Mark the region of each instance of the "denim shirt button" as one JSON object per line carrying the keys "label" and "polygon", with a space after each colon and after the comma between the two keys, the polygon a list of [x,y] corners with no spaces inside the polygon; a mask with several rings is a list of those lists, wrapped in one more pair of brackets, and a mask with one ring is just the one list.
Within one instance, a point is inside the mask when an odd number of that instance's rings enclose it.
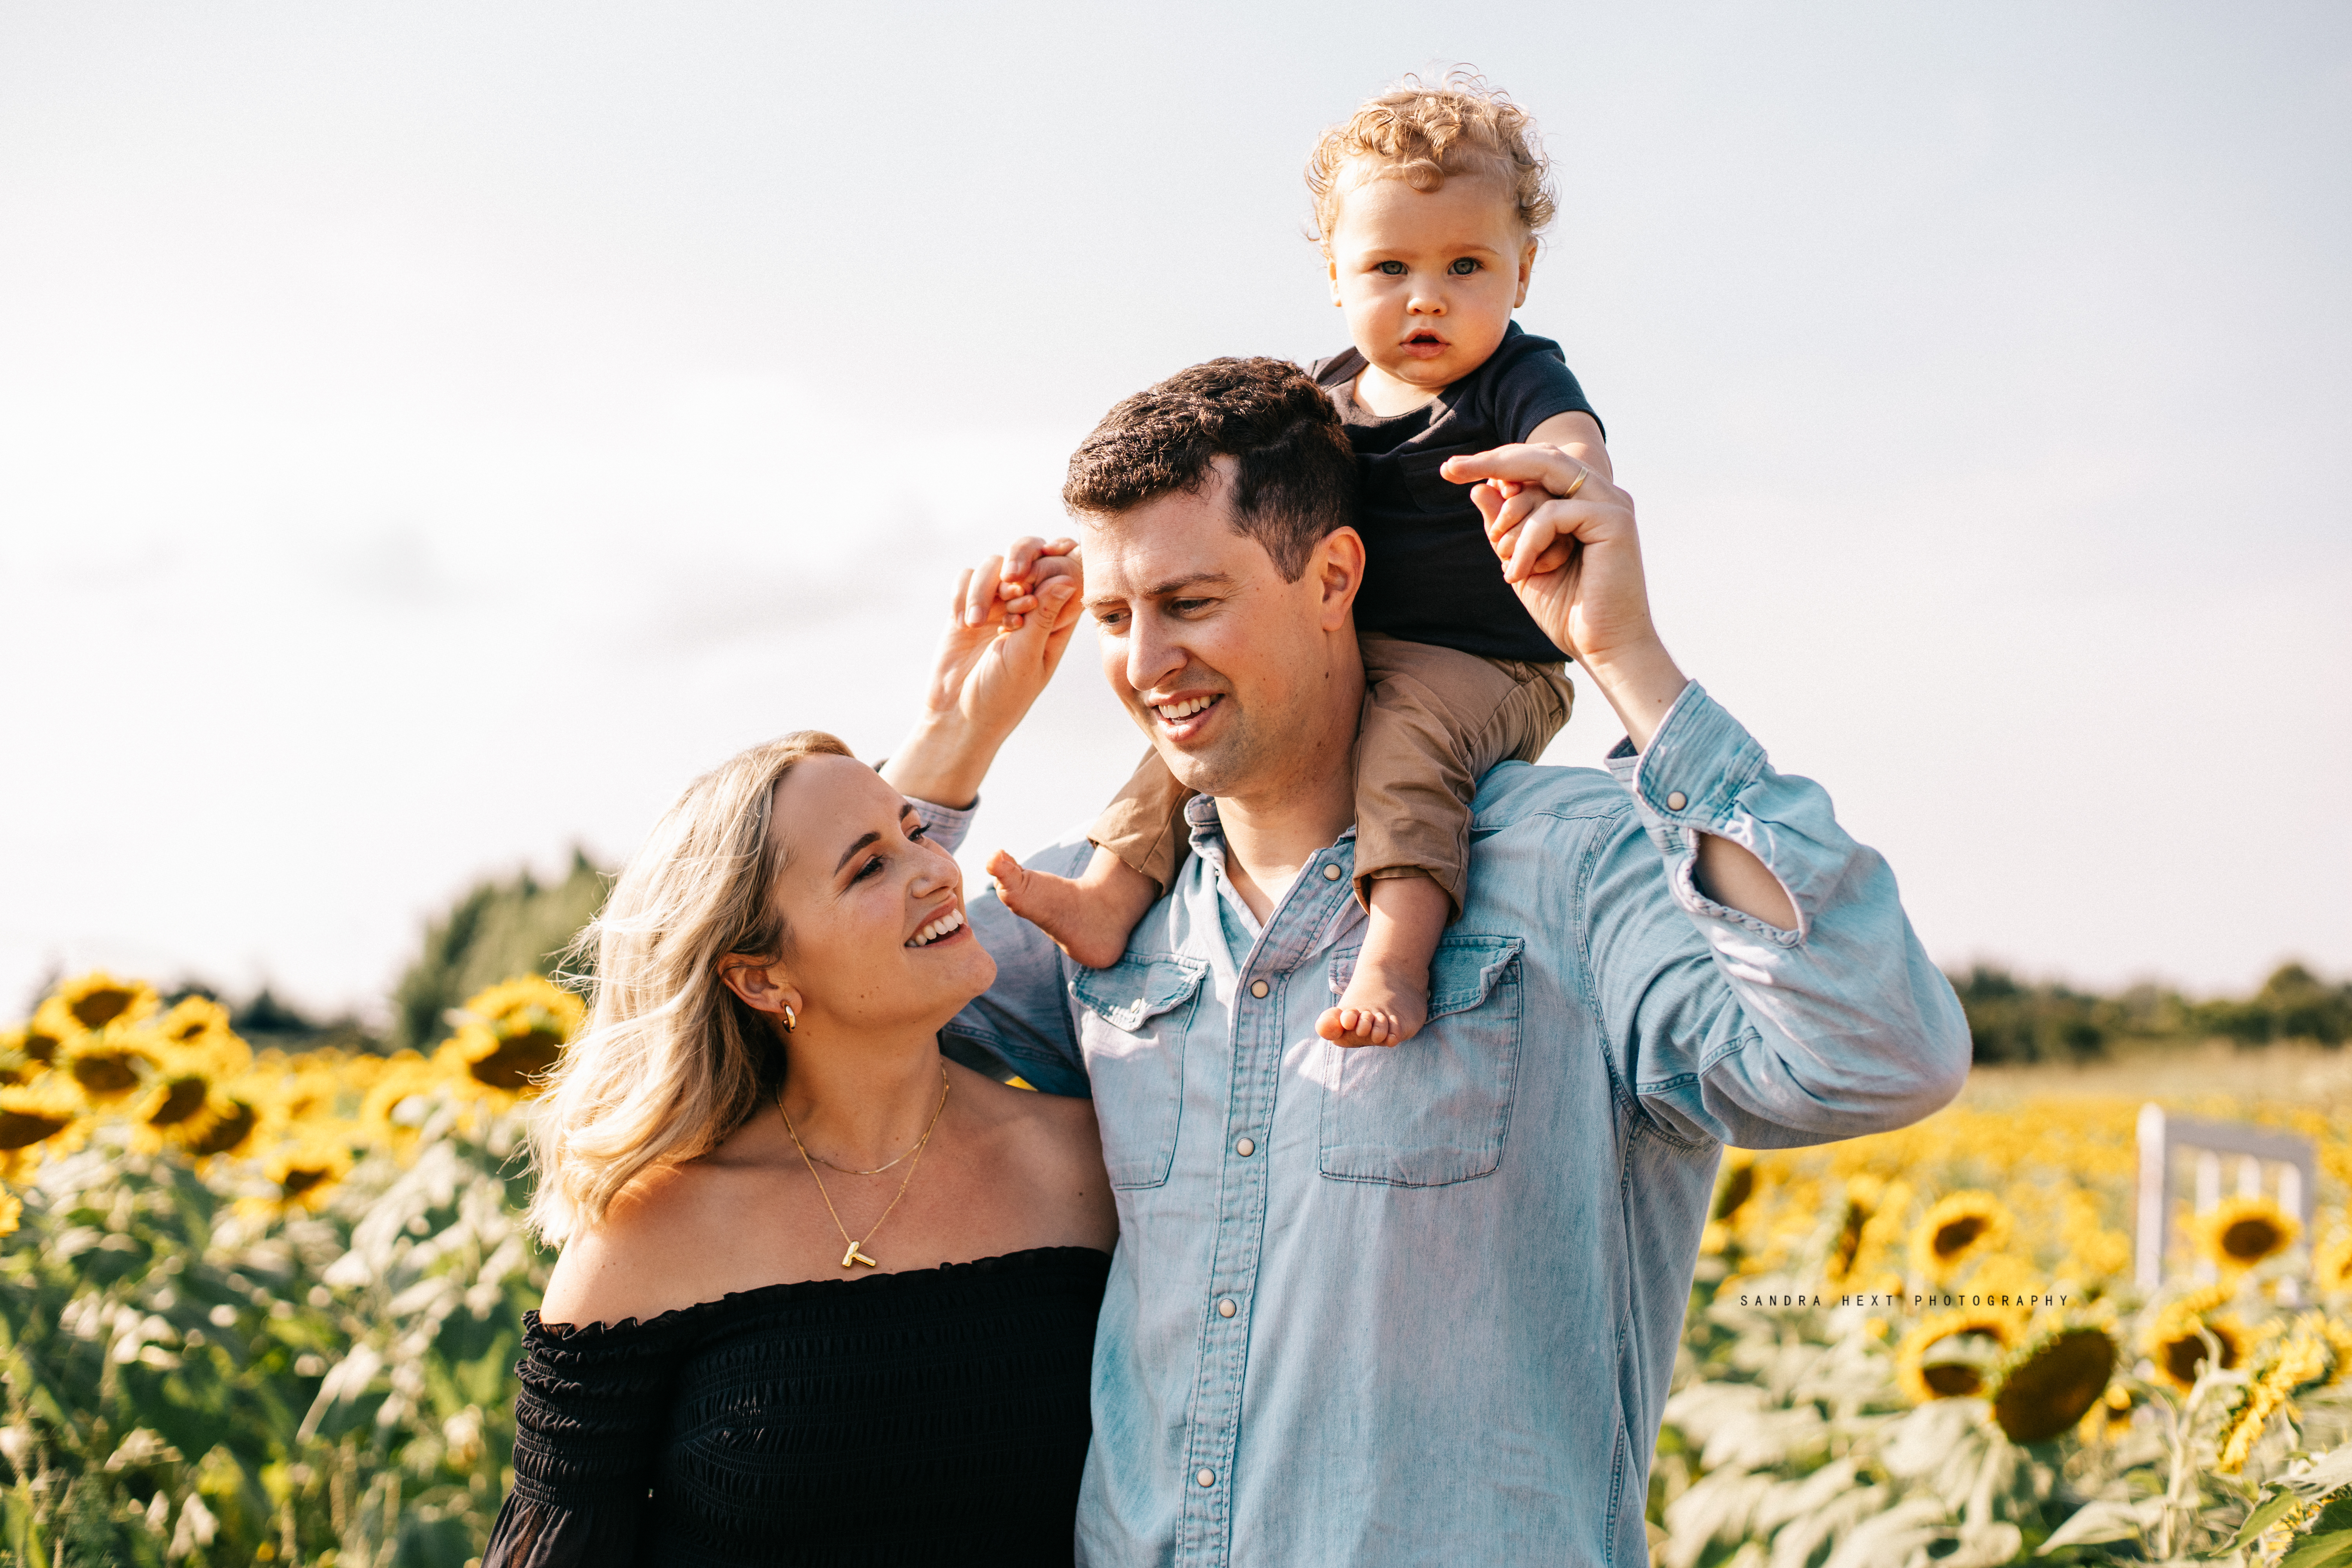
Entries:
{"label": "denim shirt button", "polygon": [[1215,1475],[1212,1469],[1204,1468],[1196,1472],[1196,1481],[1202,1488],[1209,1488],[1214,1484]]}
{"label": "denim shirt button", "polygon": [[1263,998],[1268,994],[1269,987],[1267,983],[1262,979],[1252,984],[1250,990],[1252,996],[1258,998]]}
{"label": "denim shirt button", "polygon": [[1334,881],[1339,879],[1342,874],[1340,868],[1335,864],[1327,864],[1323,870],[1323,875],[1326,880]]}
{"label": "denim shirt button", "polygon": [[1687,798],[1682,792],[1676,791],[1669,794],[1666,797],[1665,804],[1670,810],[1680,812],[1687,805]]}
{"label": "denim shirt button", "polygon": [[1243,1137],[1236,1142],[1235,1150],[1238,1155],[1245,1158],[1255,1154],[1255,1144],[1253,1140],[1247,1137]]}
{"label": "denim shirt button", "polygon": [[1235,1316],[1237,1310],[1237,1305],[1234,1300],[1227,1298],[1219,1300],[1216,1305],[1216,1310],[1221,1317],[1230,1319]]}

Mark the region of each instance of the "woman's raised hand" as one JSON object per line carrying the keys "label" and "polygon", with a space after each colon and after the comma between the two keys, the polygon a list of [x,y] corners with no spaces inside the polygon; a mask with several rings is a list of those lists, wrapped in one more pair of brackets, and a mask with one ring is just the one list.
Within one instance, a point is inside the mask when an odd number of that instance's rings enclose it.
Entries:
{"label": "woman's raised hand", "polygon": [[915,731],[885,768],[885,776],[906,795],[959,807],[974,797],[994,755],[1051,679],[1078,622],[1083,574],[1074,541],[1027,538],[960,575]]}

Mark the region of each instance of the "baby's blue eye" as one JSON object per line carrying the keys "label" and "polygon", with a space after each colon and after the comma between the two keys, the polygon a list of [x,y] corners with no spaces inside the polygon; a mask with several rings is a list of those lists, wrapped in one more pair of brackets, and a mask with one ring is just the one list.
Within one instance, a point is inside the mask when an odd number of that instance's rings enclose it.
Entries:
{"label": "baby's blue eye", "polygon": [[1475,258],[1462,258],[1455,260],[1451,266],[1450,270],[1456,276],[1467,276],[1477,270],[1480,265]]}
{"label": "baby's blue eye", "polygon": [[1401,261],[1389,260],[1379,263],[1379,270],[1385,275],[1394,277],[1404,275],[1406,268]]}

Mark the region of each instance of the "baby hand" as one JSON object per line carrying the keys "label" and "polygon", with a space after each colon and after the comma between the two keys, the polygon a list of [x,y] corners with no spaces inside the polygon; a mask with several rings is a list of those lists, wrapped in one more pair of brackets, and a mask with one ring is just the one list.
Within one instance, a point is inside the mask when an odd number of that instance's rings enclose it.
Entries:
{"label": "baby hand", "polygon": [[972,575],[967,592],[965,624],[975,627],[1000,615],[1004,630],[1017,630],[1038,604],[1037,596],[1046,584],[1057,577],[1072,578],[1074,590],[1083,588],[1083,570],[1076,542],[1066,537],[1048,542],[1032,535],[1015,541],[1003,558],[993,558]]}

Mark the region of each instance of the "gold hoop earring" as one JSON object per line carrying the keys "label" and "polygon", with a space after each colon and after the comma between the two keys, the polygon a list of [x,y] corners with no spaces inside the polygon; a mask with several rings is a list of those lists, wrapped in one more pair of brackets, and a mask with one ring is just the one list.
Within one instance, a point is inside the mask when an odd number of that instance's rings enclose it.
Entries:
{"label": "gold hoop earring", "polygon": [[783,1008],[784,1026],[788,1033],[795,1031],[797,1023],[796,1016],[791,1005],[786,1005]]}

